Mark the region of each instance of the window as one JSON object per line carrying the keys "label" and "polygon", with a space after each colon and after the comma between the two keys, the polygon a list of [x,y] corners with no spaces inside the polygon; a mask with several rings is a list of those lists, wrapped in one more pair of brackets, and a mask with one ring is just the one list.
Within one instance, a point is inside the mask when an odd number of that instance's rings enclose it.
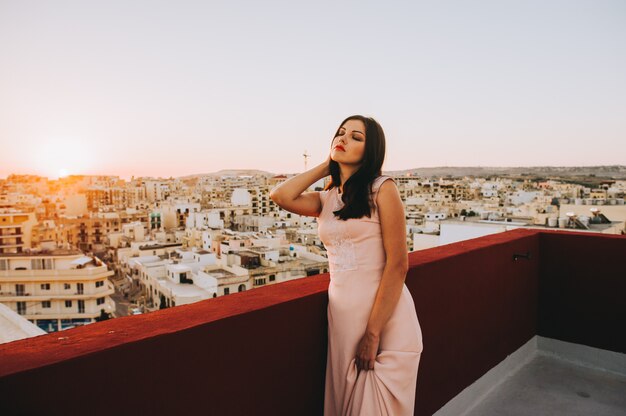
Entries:
{"label": "window", "polygon": [[84,300],[78,300],[78,312],[81,313],[85,313],[85,304]]}
{"label": "window", "polygon": [[275,275],[273,274],[271,275],[269,275],[269,281],[271,282],[275,281]]}
{"label": "window", "polygon": [[69,290],[71,287],[71,285],[67,283],[64,283],[64,288],[65,290]]}
{"label": "window", "polygon": [[25,285],[23,284],[16,284],[15,287],[17,296],[24,296],[25,294]]}
{"label": "window", "polygon": [[51,302],[49,301],[42,301],[42,308],[51,308]]}
{"label": "window", "polygon": [[84,284],[82,283],[77,283],[77,294],[84,294]]}
{"label": "window", "polygon": [[65,307],[67,308],[71,308],[72,306],[72,301],[70,300],[66,300],[65,303]]}
{"label": "window", "polygon": [[8,270],[8,260],[6,259],[0,259],[0,270]]}
{"label": "window", "polygon": [[26,314],[26,302],[17,302],[17,313],[21,315],[22,315]]}
{"label": "window", "polygon": [[101,287],[104,285],[104,281],[97,281],[96,284],[96,288]]}
{"label": "window", "polygon": [[31,268],[34,270],[48,270],[52,269],[52,259],[31,259]]}
{"label": "window", "polygon": [[50,290],[50,285],[49,283],[45,283],[40,285],[42,291],[43,290]]}
{"label": "window", "polygon": [[96,301],[98,306],[99,305],[106,303],[105,302],[105,298],[103,297],[99,298],[98,297]]}
{"label": "window", "polygon": [[230,292],[228,287],[227,287],[225,288],[224,289],[224,295],[228,295],[229,293]]}

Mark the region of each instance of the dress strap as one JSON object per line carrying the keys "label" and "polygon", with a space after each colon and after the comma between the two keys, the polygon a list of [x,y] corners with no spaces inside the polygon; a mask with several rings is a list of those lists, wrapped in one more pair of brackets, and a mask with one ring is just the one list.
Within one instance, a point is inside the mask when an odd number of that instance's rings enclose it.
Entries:
{"label": "dress strap", "polygon": [[378,192],[381,186],[385,181],[389,179],[393,180],[394,179],[389,176],[381,175],[374,180],[372,184],[372,189],[371,196],[373,204],[375,208],[377,214],[378,207],[376,201]]}
{"label": "dress strap", "polygon": [[388,179],[394,180],[389,176],[381,175],[374,180],[372,184],[372,192],[373,194],[377,194],[380,187],[383,183],[385,181]]}

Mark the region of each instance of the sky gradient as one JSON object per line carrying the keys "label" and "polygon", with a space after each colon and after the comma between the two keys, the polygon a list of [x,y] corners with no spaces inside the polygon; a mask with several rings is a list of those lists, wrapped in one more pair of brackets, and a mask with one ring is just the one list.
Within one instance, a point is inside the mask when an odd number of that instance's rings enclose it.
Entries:
{"label": "sky gradient", "polygon": [[383,125],[387,138],[386,170],[439,166],[514,166],[626,164],[626,2],[621,0],[461,1],[296,2],[290,1],[211,2],[193,1],[0,1],[0,178],[12,173],[39,174],[53,178],[62,174],[107,174],[123,176],[180,176],[229,169],[258,169],[279,173],[302,172],[304,149],[310,153],[309,167],[326,159],[336,125],[349,114],[371,115]]}

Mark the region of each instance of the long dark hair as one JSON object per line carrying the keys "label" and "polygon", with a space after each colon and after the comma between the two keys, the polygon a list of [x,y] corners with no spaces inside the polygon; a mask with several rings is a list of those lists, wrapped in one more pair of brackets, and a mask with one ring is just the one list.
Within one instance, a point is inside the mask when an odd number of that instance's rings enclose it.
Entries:
{"label": "long dark hair", "polygon": [[[379,123],[372,118],[359,115],[353,115],[342,121],[333,138],[337,137],[342,126],[349,120],[361,120],[365,126],[365,149],[361,166],[346,182],[343,187],[342,200],[345,206],[333,213],[343,221],[352,218],[371,217],[371,212],[374,206],[371,197],[371,188],[373,180],[381,175],[381,171],[385,155],[385,136],[382,128]],[[325,189],[330,189],[341,186],[340,170],[339,164],[332,159],[328,164],[332,180]]]}

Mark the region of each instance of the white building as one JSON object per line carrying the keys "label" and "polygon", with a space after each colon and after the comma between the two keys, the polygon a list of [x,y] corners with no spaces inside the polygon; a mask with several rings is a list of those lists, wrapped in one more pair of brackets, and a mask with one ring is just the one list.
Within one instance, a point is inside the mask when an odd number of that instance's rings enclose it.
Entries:
{"label": "white building", "polygon": [[173,201],[167,201],[161,204],[161,208],[156,211],[161,213],[161,226],[167,230],[175,228],[185,228],[187,224],[187,218],[192,214],[200,211],[200,204],[195,202]]}
{"label": "white building", "polygon": [[213,277],[208,275],[205,270],[216,264],[216,258],[214,254],[205,250],[193,251],[178,248],[167,255],[147,255],[128,259],[130,274],[133,278],[140,281],[145,289],[147,303],[151,305],[151,309],[156,309],[192,303],[217,296],[217,280]]}
{"label": "white building", "polygon": [[97,257],[88,257],[77,251],[63,250],[52,250],[47,252],[11,254],[0,254],[0,301],[13,310],[41,328],[49,332],[94,322],[103,309],[105,313],[113,313],[116,307],[110,295],[114,293],[114,288],[107,278],[113,274]]}

